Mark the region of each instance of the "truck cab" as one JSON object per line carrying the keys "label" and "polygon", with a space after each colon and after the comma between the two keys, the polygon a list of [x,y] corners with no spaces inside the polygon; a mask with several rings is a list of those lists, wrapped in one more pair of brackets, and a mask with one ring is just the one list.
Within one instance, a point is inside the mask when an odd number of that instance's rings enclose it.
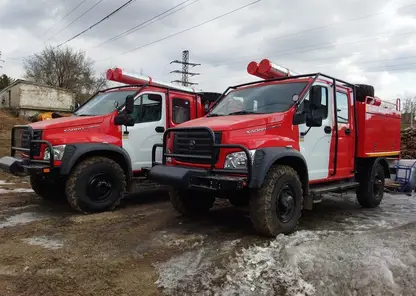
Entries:
{"label": "truck cab", "polygon": [[[73,208],[84,213],[99,212],[114,209],[129,188],[133,178],[142,176],[141,168],[152,165],[152,147],[162,141],[165,130],[195,118],[204,116],[207,108],[220,94],[212,93],[198,93],[192,89],[156,81],[148,77],[125,73],[120,68],[108,70],[106,77],[110,80],[125,83],[125,85],[107,89],[97,93],[73,112],[72,116],[37,122],[22,126],[15,126],[12,130],[11,156],[0,158],[0,168],[14,175],[23,176],[29,175],[33,190],[40,196],[46,199],[57,199],[66,198]],[[155,157],[161,159],[161,155]]]}
{"label": "truck cab", "polygon": [[[382,200],[385,178],[389,178],[389,166],[386,157],[400,157],[400,113],[397,105],[389,103],[381,104],[379,99],[375,97],[371,86],[352,84],[321,73],[292,76],[276,71],[277,78],[272,78],[264,73],[260,76],[263,80],[230,87],[212,107],[207,116],[183,123],[165,132],[163,143],[155,145],[154,150],[163,150],[162,162],[157,162],[153,156],[153,166],[147,170],[148,178],[171,187],[170,196],[173,207],[184,216],[208,211],[213,205],[215,198],[228,198],[233,205],[248,205],[253,226],[261,235],[273,236],[294,232],[303,209],[311,210],[313,204],[321,201],[322,194],[326,192],[341,192],[352,189],[356,190],[358,202],[364,207],[377,207]],[[278,67],[268,67],[269,71]]]}

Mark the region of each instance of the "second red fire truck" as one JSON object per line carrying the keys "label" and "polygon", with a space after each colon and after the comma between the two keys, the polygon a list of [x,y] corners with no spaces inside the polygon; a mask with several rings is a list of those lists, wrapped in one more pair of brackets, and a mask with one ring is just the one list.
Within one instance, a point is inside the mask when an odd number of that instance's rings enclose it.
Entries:
{"label": "second red fire truck", "polygon": [[[153,166],[147,169],[149,179],[171,186],[170,197],[173,206],[180,214],[191,215],[204,213],[212,207],[215,198],[228,198],[234,205],[248,205],[252,222],[256,230],[261,234],[269,236],[294,232],[303,209],[312,209],[313,204],[320,201],[322,193],[355,190],[359,205],[368,208],[376,207],[382,202],[385,180],[390,174],[387,158],[398,158],[400,153],[400,101],[395,104],[382,101],[374,95],[374,87],[367,85],[357,85],[320,73],[291,76],[289,71],[265,60],[259,63],[251,62],[246,71],[263,79],[261,80],[229,87],[204,117],[183,123],[164,132],[163,143],[155,145],[153,151]],[[163,151],[162,162],[155,162],[156,151]]]}

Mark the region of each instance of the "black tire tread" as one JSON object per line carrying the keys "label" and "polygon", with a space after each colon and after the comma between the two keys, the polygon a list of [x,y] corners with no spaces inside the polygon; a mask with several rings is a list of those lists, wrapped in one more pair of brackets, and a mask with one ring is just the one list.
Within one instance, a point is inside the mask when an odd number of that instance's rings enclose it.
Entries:
{"label": "black tire tread", "polygon": [[[284,165],[277,165],[270,168],[269,172],[267,174],[263,184],[261,188],[254,192],[255,197],[250,199],[250,205],[249,209],[252,222],[254,227],[257,232],[263,235],[269,236],[274,233],[273,228],[272,217],[266,214],[271,212],[270,207],[272,207],[271,199],[274,189],[276,182],[284,175],[290,175],[297,182],[302,194],[301,207],[303,207],[303,194],[302,185],[299,177],[296,171],[292,167]],[[292,232],[296,231],[298,224],[298,222],[295,227]]]}
{"label": "black tire tread", "polygon": [[[372,178],[373,168],[373,162],[367,161],[366,165],[361,166],[359,173],[359,182],[360,184],[356,191],[356,195],[358,203],[364,208],[372,208],[376,207],[381,203],[374,200],[371,195],[372,195],[370,184]],[[374,166],[374,170],[380,169],[383,173],[384,177],[384,169],[380,163],[376,163]]]}
{"label": "black tire tread", "polygon": [[[78,164],[70,175],[67,181],[66,185],[66,189],[67,199],[70,205],[74,210],[87,214],[91,213],[92,211],[87,209],[83,209],[77,200],[75,186],[76,188],[76,182],[82,172],[89,166],[95,163],[100,162],[104,162],[110,165],[116,171],[118,175],[123,176],[122,188],[126,189],[126,179],[125,174],[122,168],[116,162],[111,159],[106,157],[94,156],[95,157],[88,158],[82,161]],[[108,210],[113,210],[119,205],[124,194],[124,191],[121,191],[118,199]]]}

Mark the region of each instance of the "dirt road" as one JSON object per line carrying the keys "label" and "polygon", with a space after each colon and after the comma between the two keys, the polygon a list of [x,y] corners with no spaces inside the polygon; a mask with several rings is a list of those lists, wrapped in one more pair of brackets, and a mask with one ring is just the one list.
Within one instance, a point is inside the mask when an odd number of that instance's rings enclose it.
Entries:
{"label": "dirt road", "polygon": [[255,236],[245,209],[235,209],[226,203],[219,203],[209,215],[192,220],[181,218],[172,210],[164,191],[151,191],[128,197],[117,211],[93,215],[82,215],[72,212],[67,205],[43,202],[20,179],[0,181],[0,295],[165,295],[399,295],[416,295],[416,201],[415,197],[387,195],[381,207],[373,210],[364,210],[359,207],[353,195],[341,197],[329,197],[312,212],[304,212],[298,233],[290,236],[281,236],[271,241]]}

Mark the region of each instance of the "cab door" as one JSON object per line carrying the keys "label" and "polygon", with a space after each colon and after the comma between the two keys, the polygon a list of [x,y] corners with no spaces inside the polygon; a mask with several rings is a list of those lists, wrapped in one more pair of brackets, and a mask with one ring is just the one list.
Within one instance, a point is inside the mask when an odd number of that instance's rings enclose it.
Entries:
{"label": "cab door", "polygon": [[[354,115],[353,112],[353,107],[352,92],[345,89],[338,89],[336,93],[336,105],[337,109],[336,116],[338,128],[338,147],[336,153],[336,159],[337,159],[335,176],[340,178],[343,177],[347,178],[353,176],[355,153],[355,128],[353,122]],[[334,139],[335,141],[335,134]]]}
{"label": "cab door", "polygon": [[[306,161],[308,169],[309,180],[312,181],[324,180],[328,178],[331,159],[331,144],[333,128],[333,120],[332,111],[333,106],[331,98],[331,88],[326,84],[318,82],[314,84],[321,86],[321,108],[314,111],[319,113],[323,118],[321,127],[313,127],[309,129],[305,124],[299,124],[299,141],[300,151]],[[309,94],[307,94],[303,102],[302,110],[307,110],[309,107]]]}
{"label": "cab door", "polygon": [[[166,128],[166,97],[165,93],[157,92],[143,92],[135,99],[134,110],[132,115],[135,120],[135,125],[128,128],[128,134],[125,134],[124,127],[122,131],[122,142],[123,148],[127,151],[131,158],[133,171],[139,171],[144,167],[151,167],[152,151],[153,145],[159,143],[163,143],[163,134]],[[161,155],[157,155],[156,161],[161,161]]]}

